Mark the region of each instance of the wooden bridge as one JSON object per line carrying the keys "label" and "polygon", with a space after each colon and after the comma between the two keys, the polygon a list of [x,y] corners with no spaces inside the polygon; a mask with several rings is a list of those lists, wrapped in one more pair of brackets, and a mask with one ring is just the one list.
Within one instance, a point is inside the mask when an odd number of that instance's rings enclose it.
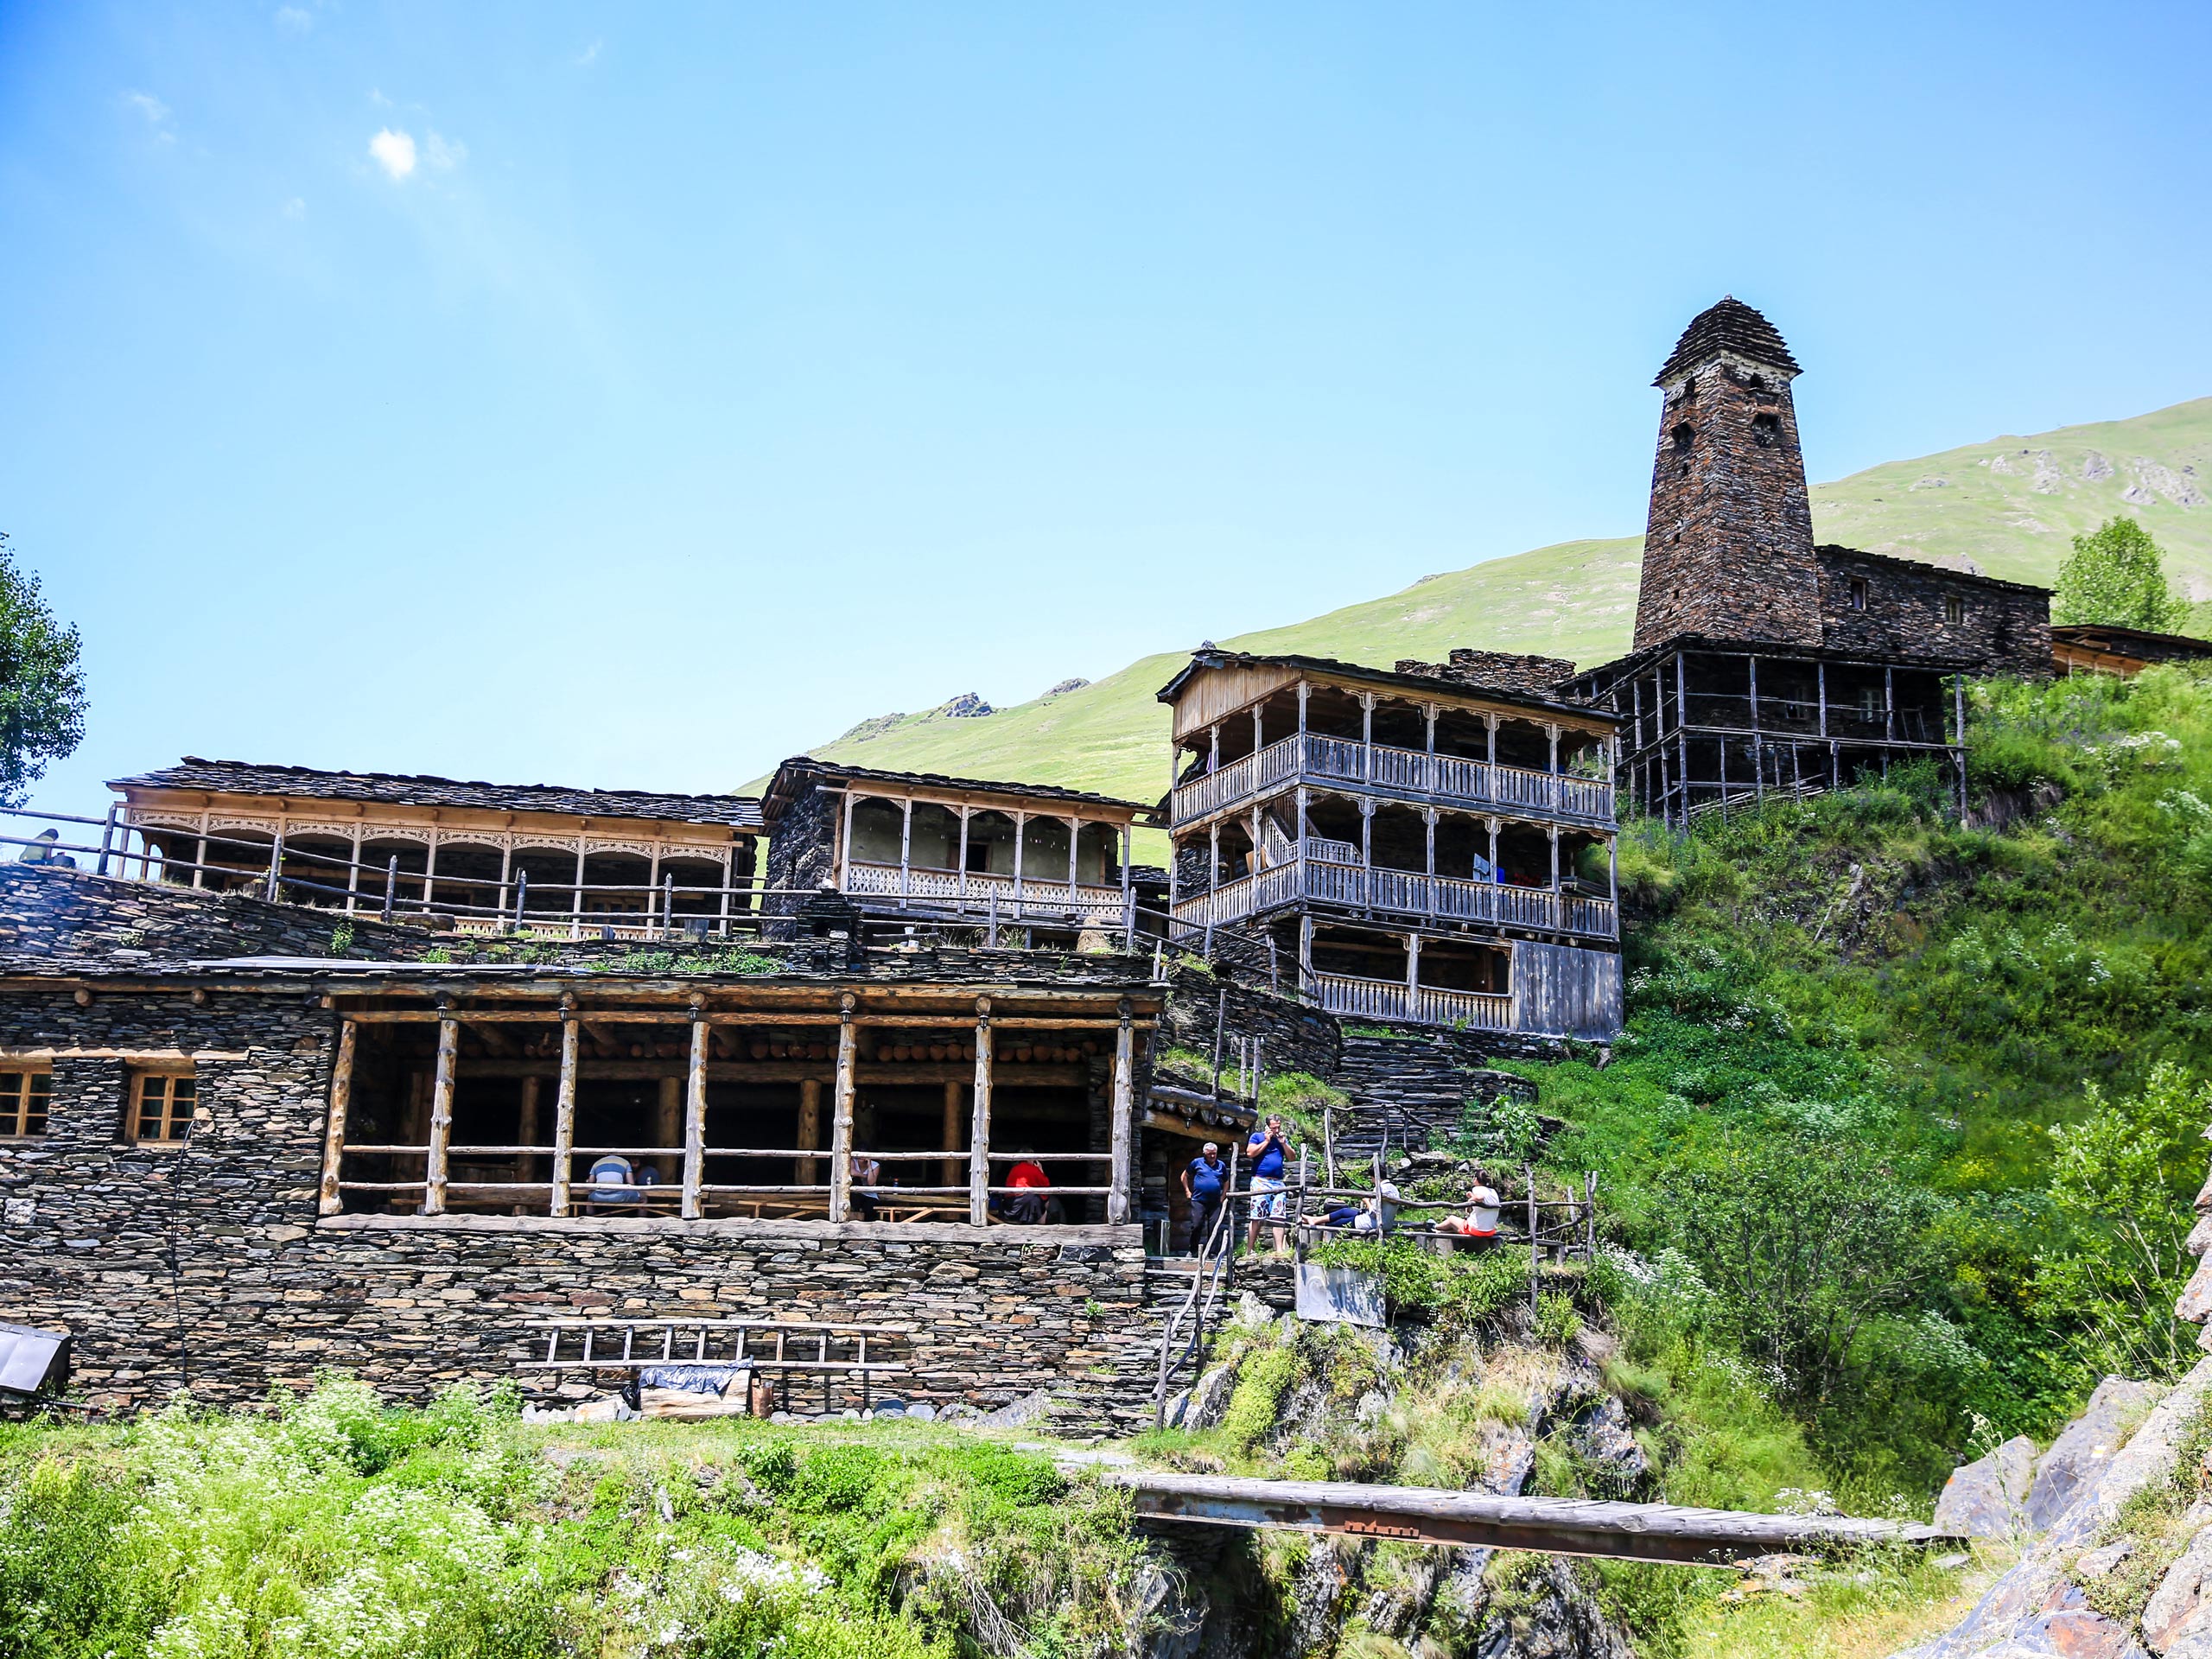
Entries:
{"label": "wooden bridge", "polygon": [[1446,1546],[1471,1546],[1702,1565],[1724,1564],[1782,1552],[1818,1554],[1876,1545],[1927,1546],[1965,1541],[1926,1525],[1840,1516],[1793,1516],[1698,1509],[1665,1504],[1492,1495],[1443,1490],[1338,1483],[1252,1479],[1118,1469],[1104,1478],[1132,1491],[1140,1518],[1249,1529],[1277,1528]]}

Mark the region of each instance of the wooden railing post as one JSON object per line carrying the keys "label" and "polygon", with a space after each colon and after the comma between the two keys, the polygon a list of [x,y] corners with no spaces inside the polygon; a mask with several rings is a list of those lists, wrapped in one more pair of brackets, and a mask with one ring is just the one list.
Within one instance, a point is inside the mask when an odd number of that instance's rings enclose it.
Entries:
{"label": "wooden railing post", "polygon": [[571,1175],[578,1064],[579,1026],[572,999],[564,996],[562,1009],[560,1065],[556,1085],[556,1117],[549,1212],[556,1217],[570,1214]]}
{"label": "wooden railing post", "polygon": [[281,828],[273,840],[270,862],[266,879],[264,898],[270,902],[276,902],[279,896],[281,864],[284,838]]}
{"label": "wooden railing post", "polygon": [[839,1033],[834,1084],[830,1206],[830,1220],[842,1223],[849,1217],[857,1034],[853,1020],[857,999],[849,991],[841,997]]}
{"label": "wooden railing post", "polygon": [[1133,1077],[1134,1040],[1131,1003],[1124,997],[1118,1005],[1119,1021],[1114,1057],[1111,1096],[1111,1169],[1106,1219],[1110,1225],[1128,1222],[1130,1211],[1130,1160],[1134,1113]]}
{"label": "wooden railing post", "polygon": [[710,1030],[704,1014],[703,997],[695,995],[691,1001],[691,1024],[686,1096],[681,1217],[696,1220],[702,1215],[702,1192],[703,1165],[707,1069]]}
{"label": "wooden railing post", "polygon": [[340,1184],[352,1081],[357,1050],[358,1026],[348,1019],[341,1022],[337,1052],[334,1065],[330,1105],[327,1122],[323,1169],[319,1201],[319,1213],[327,1216],[339,1214],[342,1207]]}
{"label": "wooden railing post", "polygon": [[989,1128],[992,1086],[993,1036],[990,1020],[991,1002],[988,997],[979,997],[976,1002],[976,1062],[970,1133],[969,1161],[970,1224],[979,1227],[988,1225]]}
{"label": "wooden railing post", "polygon": [[393,919],[396,901],[398,867],[398,855],[395,853],[390,856],[387,866],[386,879],[382,911],[382,920],[389,925]]}
{"label": "wooden railing post", "polygon": [[439,1025],[435,1076],[427,1141],[425,1187],[423,1214],[434,1217],[445,1213],[448,1173],[448,1148],[450,1140],[457,1055],[458,1020],[442,1009]]}
{"label": "wooden railing post", "polygon": [[[798,1146],[810,1152],[821,1147],[820,1131],[821,1084],[819,1078],[809,1078],[801,1082],[798,1123]],[[797,1160],[799,1185],[815,1185],[820,1174],[819,1160],[811,1157]]]}

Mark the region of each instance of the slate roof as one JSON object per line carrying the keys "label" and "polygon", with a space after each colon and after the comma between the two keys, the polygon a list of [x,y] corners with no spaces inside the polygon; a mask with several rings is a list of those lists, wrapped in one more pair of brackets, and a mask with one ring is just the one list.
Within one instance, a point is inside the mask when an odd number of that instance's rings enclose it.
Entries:
{"label": "slate roof", "polygon": [[1143,804],[1061,786],[1020,782],[973,779],[930,773],[880,770],[801,755],[789,759],[779,766],[761,805],[772,826],[796,795],[799,785],[810,779],[832,783],[855,781],[914,785],[1017,798],[1040,798],[1128,809],[1140,814],[1148,810]]}
{"label": "slate roof", "polygon": [[1606,709],[1566,697],[1545,697],[1532,692],[1385,670],[1299,654],[1251,654],[1209,646],[1192,653],[1191,659],[1156,695],[1158,701],[1173,704],[1191,677],[1202,668],[1255,664],[1280,665],[1319,673],[1351,677],[1452,696],[1517,705],[1533,710],[1569,714],[1582,719],[1618,724],[1621,717]]}
{"label": "slate roof", "polygon": [[1723,300],[1695,316],[1684,332],[1653,384],[1661,386],[1681,373],[1726,351],[1796,374],[1802,371],[1777,329],[1759,311],[1727,296]]}
{"label": "slate roof", "polygon": [[187,756],[176,766],[110,782],[110,788],[184,790],[421,806],[449,807],[724,825],[743,831],[757,831],[764,827],[760,802],[756,798],[732,795],[689,795],[458,780],[435,776],[333,772],[294,766],[266,765]]}

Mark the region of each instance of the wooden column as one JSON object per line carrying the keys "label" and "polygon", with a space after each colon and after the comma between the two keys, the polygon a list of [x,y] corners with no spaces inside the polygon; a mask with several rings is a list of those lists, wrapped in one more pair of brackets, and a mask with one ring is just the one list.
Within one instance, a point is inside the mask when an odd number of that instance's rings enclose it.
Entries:
{"label": "wooden column", "polygon": [[1418,969],[1421,938],[1416,933],[1408,933],[1405,937],[1408,951],[1407,980],[1408,1015],[1412,1014],[1418,988]]}
{"label": "wooden column", "polygon": [[1075,910],[1078,892],[1078,873],[1077,861],[1082,821],[1078,818],[1068,819],[1071,833],[1071,843],[1068,867],[1068,885],[1071,912]]}
{"label": "wooden column", "polygon": [[686,1219],[697,1219],[703,1214],[702,1192],[707,1098],[706,1086],[710,1033],[701,1002],[693,1002],[689,1060],[687,1068],[681,1217]]}
{"label": "wooden column", "polygon": [[561,1025],[560,1066],[557,1078],[550,1214],[563,1217],[569,1213],[578,1059],[579,1025],[571,1005],[564,1006]]}
{"label": "wooden column", "polygon": [[[658,1080],[657,1146],[673,1149],[682,1147],[683,1128],[683,1079],[667,1076]],[[681,1177],[680,1154],[654,1159],[664,1184]]]}
{"label": "wooden column", "polygon": [[1484,715],[1486,730],[1486,765],[1494,766],[1497,762],[1497,737],[1500,717],[1492,712]]}
{"label": "wooden column", "polygon": [[575,863],[574,883],[572,889],[572,938],[580,938],[584,905],[584,882],[587,855],[582,842],[580,838]]}
{"label": "wooden column", "polygon": [[1894,715],[1893,670],[1891,665],[1885,664],[1884,698],[1885,741],[1894,741],[1896,737]]}
{"label": "wooden column", "polygon": [[968,897],[969,836],[971,807],[963,804],[959,810],[959,840],[957,857],[957,893],[963,901]]}
{"label": "wooden column", "polygon": [[[942,1133],[941,1146],[950,1154],[962,1152],[961,1122],[963,1085],[956,1081],[944,1084]],[[949,1156],[941,1166],[940,1185],[952,1188],[959,1185],[961,1164],[959,1158]]]}
{"label": "wooden column", "polygon": [[[796,1136],[798,1147],[810,1151],[821,1147],[821,1108],[822,1085],[819,1079],[806,1079],[801,1083]],[[797,1181],[801,1185],[814,1185],[820,1177],[819,1160],[812,1158],[798,1159]]]}
{"label": "wooden column", "polygon": [[440,1018],[435,1066],[427,1141],[425,1192],[422,1214],[434,1216],[444,1213],[458,1039],[458,1021],[448,1016]]}
{"label": "wooden column", "polygon": [[1502,873],[1498,866],[1498,843],[1501,828],[1501,820],[1495,817],[1486,819],[1488,835],[1491,882],[1495,885],[1503,881]]}
{"label": "wooden column", "polygon": [[1017,811],[1014,816],[1016,831],[1014,849],[1014,891],[1017,922],[1021,919],[1025,878],[1025,844],[1027,813]]}
{"label": "wooden column", "polygon": [[1121,884],[1125,919],[1125,949],[1133,955],[1136,950],[1137,918],[1135,913],[1132,866],[1134,827],[1132,823],[1121,825],[1120,843]]}
{"label": "wooden column", "polygon": [[912,796],[902,799],[902,812],[899,856],[899,892],[903,901],[910,893],[910,887]]}
{"label": "wooden column", "polygon": [[856,999],[849,992],[842,998],[833,1098],[830,1163],[830,1220],[841,1223],[849,1218],[855,1088],[856,1031],[852,1020]]}
{"label": "wooden column", "polygon": [[1301,992],[1305,989],[1313,970],[1312,963],[1312,944],[1313,923],[1311,914],[1301,914],[1300,920],[1299,949],[1299,963]]}
{"label": "wooden column", "polygon": [[[356,823],[352,835],[346,899],[345,908],[348,916],[356,913],[357,910],[362,838],[361,826]],[[200,887],[201,872],[195,868],[193,886]],[[205,862],[204,841],[201,850],[196,856],[196,861]]]}
{"label": "wooden column", "polygon": [[1130,1167],[1134,1127],[1134,1039],[1131,1004],[1124,998],[1119,1004],[1119,1020],[1113,1064],[1111,1097],[1111,1172],[1106,1218],[1109,1224],[1125,1224],[1130,1217]]}
{"label": "wooden column", "polygon": [[1438,813],[1434,808],[1427,808],[1423,810],[1425,830],[1425,874],[1432,878],[1435,875],[1435,838]]}
{"label": "wooden column", "polygon": [[1360,697],[1363,713],[1362,734],[1361,778],[1363,781],[1371,781],[1373,773],[1372,760],[1372,717],[1376,699],[1372,693],[1361,693]]}
{"label": "wooden column", "polygon": [[353,1076],[357,1050],[358,1026],[351,1020],[341,1021],[337,1053],[334,1065],[330,1103],[327,1122],[323,1166],[318,1213],[327,1216],[340,1213],[342,1206],[340,1182]]}
{"label": "wooden column", "polygon": [[976,999],[976,1052],[969,1145],[969,1171],[971,1224],[979,1227],[988,1224],[989,1132],[992,1087],[993,1040],[988,997]]}
{"label": "wooden column", "polygon": [[1206,889],[1210,893],[1220,886],[1219,824],[1217,820],[1209,825],[1209,849],[1210,860]]}
{"label": "wooden column", "polygon": [[1371,823],[1374,809],[1374,802],[1363,797],[1358,804],[1361,816],[1361,846],[1363,868],[1371,868]]}
{"label": "wooden column", "polygon": [[1688,720],[1683,653],[1676,652],[1674,658],[1676,684],[1676,734],[1682,798],[1681,827],[1687,830],[1689,824],[1689,812],[1692,803],[1691,779],[1687,748],[1687,728]]}
{"label": "wooden column", "polygon": [[[425,913],[429,913],[433,893],[433,886],[439,842],[435,830],[430,832],[426,855],[426,867],[423,887],[423,904]],[[276,894],[272,891],[270,896],[273,899]],[[279,845],[281,855],[281,835],[280,831]]]}
{"label": "wooden column", "polygon": [[[518,1144],[534,1147],[539,1143],[542,1079],[533,1075],[522,1078],[517,1135]],[[536,1168],[536,1154],[529,1153],[518,1154],[516,1164],[516,1179],[523,1181],[533,1179]]]}
{"label": "wooden column", "polygon": [[850,892],[849,868],[852,854],[853,823],[856,801],[856,796],[849,785],[845,792],[841,835],[837,860],[837,886],[840,892]]}

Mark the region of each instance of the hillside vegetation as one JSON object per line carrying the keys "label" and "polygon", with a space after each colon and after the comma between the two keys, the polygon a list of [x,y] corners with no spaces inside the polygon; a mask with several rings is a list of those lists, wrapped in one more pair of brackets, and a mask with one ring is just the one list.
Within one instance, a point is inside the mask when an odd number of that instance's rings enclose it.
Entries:
{"label": "hillside vegetation", "polygon": [[[1989,442],[1873,468],[1812,490],[1816,537],[1900,556],[1958,564],[2009,579],[2050,582],[2072,537],[2117,514],[2136,515],[2165,550],[2171,576],[2192,601],[2212,601],[2212,397],[2136,417]],[[1625,651],[1631,633],[1642,542],[1630,537],[1565,543],[1427,578],[1401,592],[1291,625],[1216,642],[1240,650],[1302,652],[1384,666],[1401,658],[1437,658],[1455,645],[1539,653],[1592,664]],[[1154,800],[1166,789],[1166,711],[1153,697],[1199,641],[1192,639],[1077,689],[969,718],[924,711],[872,721],[809,753],[866,766],[1084,787],[1134,799]]]}

